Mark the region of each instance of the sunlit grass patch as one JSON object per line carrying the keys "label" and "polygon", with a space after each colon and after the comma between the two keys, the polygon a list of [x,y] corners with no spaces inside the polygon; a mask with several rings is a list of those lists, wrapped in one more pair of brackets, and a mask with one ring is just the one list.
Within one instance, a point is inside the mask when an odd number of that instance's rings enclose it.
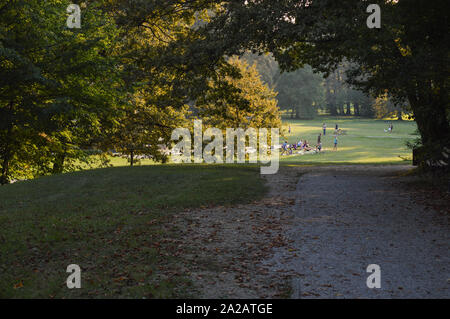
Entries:
{"label": "sunlit grass patch", "polygon": [[[415,138],[416,123],[412,121],[393,121],[394,129],[392,133],[388,133],[384,131],[388,126],[388,121],[352,118],[350,119],[337,119],[324,117],[313,120],[284,120],[285,128],[291,127],[291,134],[287,133],[286,138],[290,144],[306,139],[311,146],[315,147],[319,133],[323,133],[322,126],[324,122],[328,125],[326,135],[321,137],[323,149],[322,154],[302,155],[296,155],[282,156],[281,162],[318,163],[353,163],[357,164],[362,163],[374,163],[393,164],[410,163],[409,159],[411,158],[411,150],[406,146],[406,142]],[[336,122],[340,129],[344,130],[346,134],[338,136],[338,150],[333,152],[334,140],[334,132]]]}

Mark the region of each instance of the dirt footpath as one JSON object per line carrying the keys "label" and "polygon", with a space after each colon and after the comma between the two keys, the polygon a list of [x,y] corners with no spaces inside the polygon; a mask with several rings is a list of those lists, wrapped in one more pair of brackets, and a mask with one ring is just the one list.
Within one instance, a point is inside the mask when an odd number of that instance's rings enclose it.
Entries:
{"label": "dirt footpath", "polygon": [[[286,263],[279,260],[277,252],[272,259],[273,269],[291,269],[299,274],[292,278],[292,298],[450,298],[449,206],[439,211],[417,204],[418,194],[406,184],[411,177],[400,176],[408,172],[410,167],[390,166],[343,166],[331,168],[318,168],[311,172],[306,171],[298,182],[296,191],[297,197],[292,225],[287,237],[295,241],[294,245],[298,250],[298,256]],[[381,288],[368,289],[366,282],[370,274],[366,271],[369,264],[378,264],[381,270]]]}
{"label": "dirt footpath", "polygon": [[[197,211],[186,211],[177,215],[175,222],[181,230],[187,268],[183,271],[194,281],[193,294],[202,298],[423,298],[431,297],[449,298],[450,275],[449,270],[449,232],[450,228],[448,206],[444,203],[444,209],[436,210],[420,204],[424,197],[404,185],[409,177],[402,176],[410,170],[409,166],[320,166],[316,167],[283,167],[278,174],[265,177],[270,188],[268,196],[262,201],[231,207],[218,207]],[[365,282],[370,274],[365,271],[369,264],[378,264],[381,269],[381,288],[369,289]]]}
{"label": "dirt footpath", "polygon": [[282,168],[280,174],[264,176],[270,189],[264,199],[247,205],[237,205],[230,207],[217,207],[200,210],[187,210],[176,215],[174,222],[178,228],[182,230],[181,238],[183,254],[187,265],[183,272],[188,275],[194,284],[192,291],[193,296],[203,298],[288,298],[291,292],[290,279],[294,272],[287,270],[272,271],[271,267],[263,265],[264,261],[272,257],[276,247],[279,252],[289,249],[289,243],[286,237],[287,227],[292,219],[292,209],[295,205],[295,194],[299,173]]}

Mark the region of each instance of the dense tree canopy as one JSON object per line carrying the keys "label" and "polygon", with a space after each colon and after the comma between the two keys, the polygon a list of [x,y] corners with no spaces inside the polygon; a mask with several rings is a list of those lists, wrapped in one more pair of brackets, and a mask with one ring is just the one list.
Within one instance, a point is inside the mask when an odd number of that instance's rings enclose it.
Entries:
{"label": "dense tree canopy", "polygon": [[112,49],[112,43],[117,34],[114,26],[110,19],[94,6],[84,13],[84,28],[75,31],[64,28],[66,17],[60,13],[65,12],[68,2],[64,1],[31,1],[8,1],[0,6],[0,147],[1,183],[7,182],[10,177],[25,177],[61,171],[65,157],[76,155],[91,138],[99,132],[101,119],[108,119],[111,115],[111,107],[116,96],[112,89],[114,84],[113,58],[108,54]]}
{"label": "dense tree canopy", "polygon": [[[106,0],[72,1],[81,7],[81,28],[70,29],[66,24],[69,0],[6,0],[0,6],[0,183],[7,183],[12,180],[66,171],[91,160],[90,154],[115,149],[131,157],[131,165],[135,155],[151,155],[156,161],[168,159],[159,151],[159,145],[169,144],[170,130],[184,124],[190,106],[216,94],[228,97],[227,107],[247,108],[252,105],[230,79],[239,78],[241,69],[228,63],[222,48],[205,40],[201,26],[207,24],[211,15],[222,8],[214,1],[199,0],[183,1]],[[269,93],[267,99],[273,101]],[[219,84],[220,89],[211,83]]]}

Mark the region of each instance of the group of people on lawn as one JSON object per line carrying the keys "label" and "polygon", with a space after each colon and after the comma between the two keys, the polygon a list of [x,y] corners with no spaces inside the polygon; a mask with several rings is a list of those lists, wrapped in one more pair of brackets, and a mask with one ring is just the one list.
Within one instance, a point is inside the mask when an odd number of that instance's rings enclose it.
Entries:
{"label": "group of people on lawn", "polygon": [[[282,145],[282,155],[285,154],[291,154],[295,151],[302,151],[302,150],[307,152],[313,150],[313,148],[306,139],[304,140],[300,140],[296,143],[292,144],[288,144],[286,140]],[[320,152],[322,146],[320,142],[316,145],[315,150]]]}
{"label": "group of people on lawn", "polygon": [[[289,155],[296,151],[306,151],[306,152],[315,150],[316,154],[317,153],[321,152],[322,148],[322,133],[318,133],[317,142],[314,149],[305,138],[305,140],[300,139],[298,143],[290,144],[286,141],[281,146],[282,151],[282,155],[287,154],[285,155]],[[335,128],[334,141],[334,145],[333,150],[337,150],[338,140],[338,124],[336,124]],[[325,123],[323,123],[322,130],[323,128],[323,134],[325,137],[327,128]],[[292,131],[289,125],[289,133]]]}

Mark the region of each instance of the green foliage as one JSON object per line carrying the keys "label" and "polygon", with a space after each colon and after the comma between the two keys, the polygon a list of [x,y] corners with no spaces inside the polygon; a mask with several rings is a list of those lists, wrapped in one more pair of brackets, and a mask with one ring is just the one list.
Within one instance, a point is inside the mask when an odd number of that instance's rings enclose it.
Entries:
{"label": "green foliage", "polygon": [[183,124],[188,104],[209,89],[209,81],[219,72],[226,76],[233,76],[233,72],[223,56],[223,50],[211,50],[212,44],[205,41],[198,29],[209,20],[209,15],[219,8],[214,1],[127,1],[105,0],[82,2],[82,29],[67,29],[66,24],[68,0],[31,1],[11,0],[0,4],[0,183],[7,183],[13,179],[29,178],[76,169],[89,162],[89,154],[97,150],[117,149],[127,153],[151,155],[155,160],[165,160],[158,147],[158,143],[167,144],[170,129]]}
{"label": "green foliage", "polygon": [[276,92],[268,87],[261,79],[255,65],[249,66],[247,62],[236,57],[231,57],[228,62],[238,72],[239,76],[220,76],[210,83],[210,89],[204,97],[197,100],[196,106],[199,112],[199,115],[207,125],[223,129],[230,128],[244,127],[263,128],[281,127],[281,120],[276,98]]}
{"label": "green foliage", "polygon": [[60,14],[65,11],[69,1],[8,1],[0,10],[0,148],[1,184],[16,178],[26,178],[39,175],[62,171],[61,161],[72,156],[77,157],[81,152],[82,143],[87,141],[100,130],[100,119],[108,113],[114,95],[110,90],[113,84],[114,74],[112,67],[112,61],[105,52],[111,49],[111,43],[117,34],[111,20],[94,6],[85,10],[83,17],[84,24],[82,29],[68,30],[65,26],[65,15]]}
{"label": "green foliage", "polygon": [[388,117],[394,117],[396,116],[398,120],[402,120],[402,109],[408,109],[405,107],[401,107],[394,104],[387,94],[383,95],[385,96],[381,96],[376,99],[374,105],[375,112],[378,119],[382,119]]}
{"label": "green foliage", "polygon": [[319,106],[324,104],[324,89],[322,85],[323,80],[321,76],[313,73],[311,67],[307,66],[295,71],[281,74],[277,83],[278,98],[281,109],[291,109],[295,118],[302,119],[310,119],[316,117]]}

